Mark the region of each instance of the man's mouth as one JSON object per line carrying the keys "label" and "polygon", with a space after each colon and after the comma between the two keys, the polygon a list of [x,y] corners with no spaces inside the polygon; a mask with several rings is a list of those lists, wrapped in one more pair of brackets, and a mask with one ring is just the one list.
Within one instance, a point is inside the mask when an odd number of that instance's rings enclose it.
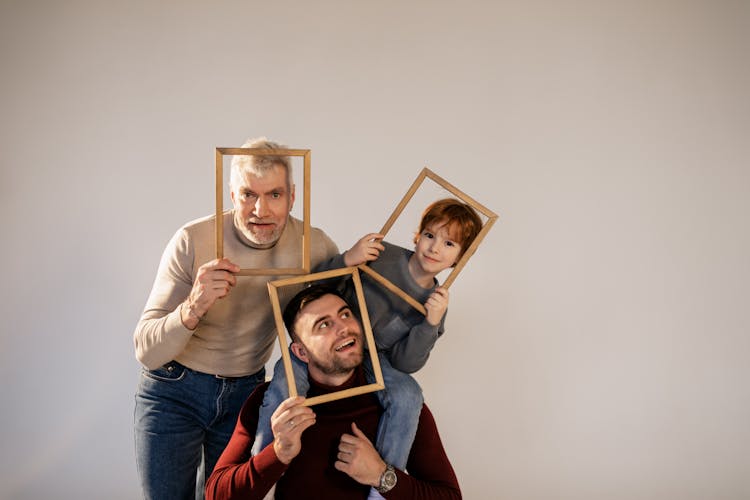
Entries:
{"label": "man's mouth", "polygon": [[346,349],[355,345],[356,341],[356,339],[352,338],[336,347],[335,346],[335,351],[340,352]]}
{"label": "man's mouth", "polygon": [[263,228],[272,227],[274,224],[271,222],[258,221],[254,221],[250,220],[249,222],[248,220],[248,225],[252,227],[256,227]]}

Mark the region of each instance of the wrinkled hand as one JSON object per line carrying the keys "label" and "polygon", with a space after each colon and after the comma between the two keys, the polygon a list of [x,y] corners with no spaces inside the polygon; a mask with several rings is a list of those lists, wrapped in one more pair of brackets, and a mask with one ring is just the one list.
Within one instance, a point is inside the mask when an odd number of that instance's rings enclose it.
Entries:
{"label": "wrinkled hand", "polygon": [[384,236],[378,233],[371,233],[366,235],[356,242],[344,255],[344,263],[347,267],[359,265],[371,261],[376,260],[381,252],[385,249],[381,242]]}
{"label": "wrinkled hand", "polygon": [[226,259],[216,259],[199,267],[194,283],[184,307],[181,311],[182,322],[188,329],[194,329],[197,325],[200,318],[205,315],[216,300],[227,295],[236,282],[234,274],[240,270],[239,266]]}
{"label": "wrinkled hand", "polygon": [[354,423],[352,423],[352,434],[343,434],[340,441],[335,468],[347,474],[362,485],[379,486],[380,478],[386,468],[386,464],[382,459],[370,441]]}
{"label": "wrinkled hand", "polygon": [[449,300],[449,294],[448,289],[441,287],[437,287],[433,293],[428,298],[424,305],[426,310],[426,319],[429,324],[436,326],[440,323],[447,309]]}
{"label": "wrinkled hand", "polygon": [[315,415],[311,408],[301,405],[306,400],[302,396],[286,399],[274,412],[271,418],[271,426],[274,436],[273,446],[278,459],[284,464],[288,464],[301,452],[301,433],[315,423]]}

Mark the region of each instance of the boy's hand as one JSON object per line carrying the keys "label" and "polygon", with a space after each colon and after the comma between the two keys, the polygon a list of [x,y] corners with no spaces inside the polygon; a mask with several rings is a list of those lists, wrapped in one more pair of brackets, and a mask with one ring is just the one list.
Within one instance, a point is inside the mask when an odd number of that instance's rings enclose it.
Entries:
{"label": "boy's hand", "polygon": [[435,326],[439,325],[448,307],[449,297],[448,289],[441,287],[437,287],[433,293],[428,298],[424,305],[427,312],[426,319],[429,324]]}
{"label": "boy's hand", "polygon": [[344,255],[344,263],[346,267],[356,266],[371,261],[376,260],[379,256],[380,252],[386,248],[379,242],[383,239],[384,235],[377,233],[371,233],[366,235],[356,242]]}

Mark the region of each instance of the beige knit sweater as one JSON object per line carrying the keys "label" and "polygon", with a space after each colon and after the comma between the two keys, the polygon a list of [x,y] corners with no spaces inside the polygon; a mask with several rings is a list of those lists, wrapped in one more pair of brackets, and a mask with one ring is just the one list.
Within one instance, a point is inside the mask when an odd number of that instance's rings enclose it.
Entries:
{"label": "beige knit sweater", "polygon": [[[163,254],[152,290],[134,334],[136,358],[147,368],[155,369],[172,360],[200,372],[234,377],[257,373],[268,361],[277,338],[272,309],[266,283],[282,276],[237,276],[237,283],[226,296],[212,306],[194,331],[189,330],[181,323],[179,306],[188,296],[199,267],[215,258],[215,216],[209,216],[191,222],[180,228],[170,241]],[[238,238],[233,222],[233,211],[224,212],[224,256],[242,268],[299,268],[301,261],[302,221],[291,217],[280,239],[274,247],[267,249],[250,248]],[[311,268],[339,254],[335,243],[320,229],[311,228]],[[301,287],[288,286],[278,290],[282,308]]]}

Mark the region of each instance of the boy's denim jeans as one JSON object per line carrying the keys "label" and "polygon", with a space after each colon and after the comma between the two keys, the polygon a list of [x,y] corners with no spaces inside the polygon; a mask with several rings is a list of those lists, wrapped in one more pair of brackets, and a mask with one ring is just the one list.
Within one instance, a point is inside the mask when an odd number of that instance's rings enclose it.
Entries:
{"label": "boy's denim jeans", "polygon": [[[414,378],[392,367],[385,354],[379,352],[378,356],[386,390],[377,391],[376,394],[384,410],[378,427],[377,442],[373,443],[383,459],[398,469],[405,470],[407,461],[416,432],[423,403],[423,395],[420,387]],[[270,426],[270,418],[273,412],[288,396],[288,389],[286,375],[281,358],[275,365],[273,379],[266,391],[259,415],[258,427],[251,454],[255,455],[273,441],[273,435]],[[298,395],[305,395],[309,388],[307,365],[290,352]],[[365,352],[365,360],[363,364],[368,381],[372,383],[375,379],[370,360],[369,353]]]}
{"label": "boy's denim jeans", "polygon": [[134,421],[136,462],[144,499],[203,499],[205,481],[233,433],[241,407],[258,384],[264,382],[265,370],[249,376],[234,378],[224,378],[195,371],[173,361],[155,370],[143,369],[135,399]]}

